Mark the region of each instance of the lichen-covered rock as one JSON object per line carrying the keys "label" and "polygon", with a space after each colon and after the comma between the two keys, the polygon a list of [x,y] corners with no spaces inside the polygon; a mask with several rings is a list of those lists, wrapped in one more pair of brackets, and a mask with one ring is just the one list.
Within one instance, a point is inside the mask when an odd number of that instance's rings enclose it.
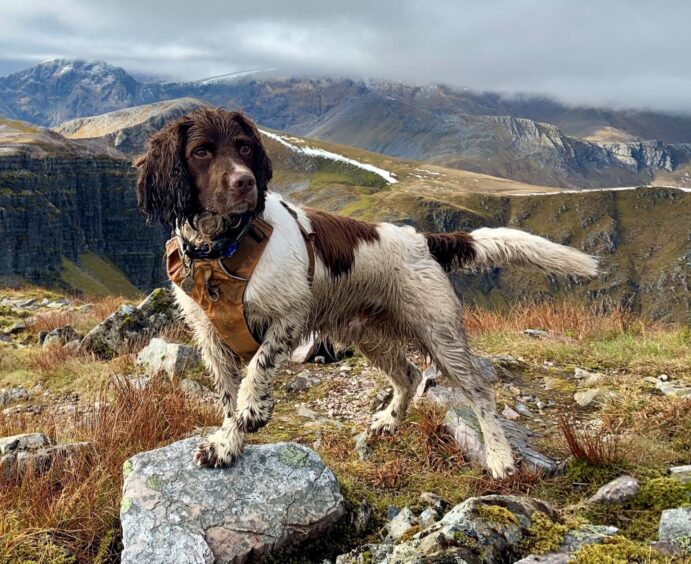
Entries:
{"label": "lichen-covered rock", "polygon": [[544,502],[526,497],[493,495],[471,498],[454,507],[438,522],[414,534],[399,544],[366,545],[338,557],[337,564],[363,564],[367,563],[406,564],[418,564],[434,562],[458,562],[481,563],[508,562],[514,561],[521,556],[523,541],[528,538],[534,512],[538,512],[551,521],[555,518],[553,510]]}
{"label": "lichen-covered rock", "polygon": [[200,469],[192,462],[193,452],[200,439],[194,437],[148,452],[141,453],[126,461],[124,471],[125,479],[121,511],[124,549],[122,555],[122,563],[184,563],[260,561],[320,535],[344,514],[344,504],[336,479],[316,453],[303,446],[292,443],[249,446],[232,468],[218,470]]}
{"label": "lichen-covered rock", "polygon": [[136,307],[130,304],[125,304],[98,325],[88,332],[82,342],[82,349],[95,354],[102,358],[110,358],[124,352],[131,343],[143,341],[154,336],[167,327],[176,319],[177,313],[170,290],[158,288]]}
{"label": "lichen-covered rock", "polygon": [[412,511],[409,507],[405,507],[388,523],[387,527],[388,531],[387,540],[391,540],[396,541],[402,538],[410,530],[417,525],[417,519]]}
{"label": "lichen-covered rock", "polygon": [[47,471],[57,463],[67,463],[76,457],[92,451],[92,445],[87,442],[72,442],[39,448],[35,450],[25,450],[13,451],[0,457],[0,479],[9,480],[20,478],[27,472],[41,473]]}
{"label": "lichen-covered rock", "polygon": [[686,544],[685,548],[691,553],[691,507],[684,507],[680,508],[668,509],[662,512],[659,527],[659,541],[668,542],[679,545]]}
{"label": "lichen-covered rock", "polygon": [[65,325],[65,326],[57,328],[49,332],[44,338],[42,343],[44,347],[57,346],[55,345],[63,346],[72,341],[81,339],[81,335],[74,330],[70,325]]}
{"label": "lichen-covered rock", "polygon": [[0,388],[0,406],[4,406],[14,402],[25,401],[29,400],[30,396],[26,390],[20,386],[19,387],[5,388]]}
{"label": "lichen-covered rock", "polygon": [[682,466],[676,466],[670,468],[670,476],[675,479],[683,483],[691,483],[691,465],[686,465]]}
{"label": "lichen-covered rock", "polygon": [[616,397],[615,392],[603,388],[595,387],[574,393],[574,399],[579,406],[586,407],[596,404],[602,404],[607,400]]}
{"label": "lichen-covered rock", "polygon": [[625,475],[619,477],[600,487],[594,495],[589,498],[589,503],[623,503],[632,499],[637,495],[640,490],[640,483],[632,476]]}
{"label": "lichen-covered rock", "polygon": [[8,454],[12,452],[36,449],[50,444],[48,437],[42,433],[26,433],[28,434],[23,434],[0,438],[0,455]]}
{"label": "lichen-covered rock", "polygon": [[178,377],[187,370],[199,367],[201,366],[201,360],[198,352],[194,349],[185,345],[174,343],[169,343],[162,339],[158,338],[153,338],[150,342],[139,354],[137,358],[137,364],[143,367],[149,375],[164,374],[171,378]]}

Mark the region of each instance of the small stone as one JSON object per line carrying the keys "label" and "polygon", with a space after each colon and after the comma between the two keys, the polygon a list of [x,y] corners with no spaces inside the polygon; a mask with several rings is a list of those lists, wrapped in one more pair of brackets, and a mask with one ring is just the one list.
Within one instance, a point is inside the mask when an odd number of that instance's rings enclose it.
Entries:
{"label": "small stone", "polygon": [[26,433],[28,434],[23,434],[0,438],[0,455],[4,455],[13,452],[38,449],[38,448],[50,445],[50,442],[47,436],[42,433]]}
{"label": "small stone", "polygon": [[530,410],[525,404],[521,403],[517,403],[515,407],[515,410],[520,414],[525,416],[529,418],[533,418],[533,414]]}
{"label": "small stone", "polygon": [[604,375],[597,373],[599,374],[591,374],[585,378],[580,380],[579,387],[584,388],[593,388],[601,385],[605,379]]}
{"label": "small stone", "polygon": [[21,321],[15,323],[6,330],[5,333],[7,335],[15,335],[20,333],[26,330],[27,326],[25,322]]}
{"label": "small stone", "polygon": [[598,544],[602,543],[604,540],[617,534],[619,531],[618,527],[587,524],[585,524],[573,529],[569,530],[565,535],[561,545],[558,551],[568,553],[576,551],[585,545]]}
{"label": "small stone", "polygon": [[0,388],[0,406],[4,406],[16,402],[26,401],[30,399],[28,392],[24,388],[20,386],[21,387],[5,388]]}
{"label": "small stone", "polygon": [[683,483],[687,484],[691,483],[691,465],[685,465],[673,467],[669,468],[671,477]]}
{"label": "small stone", "polygon": [[660,541],[669,542],[676,544],[682,539],[691,537],[691,507],[684,507],[682,508],[668,509],[663,511],[661,517],[659,525],[659,532],[658,537]]}
{"label": "small stone", "polygon": [[545,338],[550,336],[550,333],[546,331],[537,329],[526,329],[522,331],[523,334],[534,338]]}
{"label": "small stone", "polygon": [[640,489],[639,483],[633,476],[621,476],[602,486],[588,501],[590,503],[623,503],[632,499],[637,495]]}
{"label": "small stone", "polygon": [[326,364],[326,358],[323,356],[315,356],[314,359],[314,363],[319,364]]}
{"label": "small stone", "polygon": [[405,533],[417,525],[417,519],[412,511],[409,507],[405,507],[388,523],[387,527],[388,531],[387,540],[396,541],[405,535]]}
{"label": "small stone", "polygon": [[504,404],[504,408],[502,412],[502,416],[511,421],[513,421],[517,420],[520,416],[520,414],[506,404]]}
{"label": "small stone", "polygon": [[441,518],[439,511],[436,508],[430,507],[421,512],[417,520],[419,524],[422,528],[426,528],[431,526]]}
{"label": "small stone", "polygon": [[660,374],[658,377],[659,380],[663,381],[667,381],[669,380],[669,376],[666,374]]}
{"label": "small stone", "polygon": [[360,504],[357,511],[353,517],[353,524],[356,534],[361,534],[367,530],[371,522],[372,510],[370,506],[366,500],[363,500]]}
{"label": "small stone", "polygon": [[430,492],[423,492],[420,496],[419,501],[424,504],[430,507],[440,508],[438,509],[444,510],[451,507],[451,504],[445,499],[437,494]]}
{"label": "small stone", "polygon": [[586,380],[589,378],[600,376],[600,377],[604,376],[600,373],[591,372],[581,368],[576,367],[574,371],[573,377],[578,380]]}
{"label": "small stone", "polygon": [[162,339],[158,338],[152,338],[148,346],[139,353],[136,363],[141,366],[151,375],[155,375],[162,372],[171,378],[178,377],[187,370],[201,368],[201,360],[198,353],[195,349],[181,344],[173,343],[169,343]]}
{"label": "small stone", "polygon": [[348,365],[341,365],[339,369],[340,372],[343,373],[352,371],[352,367]]}
{"label": "small stone", "polygon": [[659,381],[656,385],[656,389],[657,389],[666,396],[677,397],[687,397],[691,396],[691,386],[687,386],[670,382]]}
{"label": "small stone", "polygon": [[586,390],[574,393],[574,399],[579,406],[583,407],[587,407],[593,404],[603,404],[606,400],[617,396],[614,392],[601,388],[593,388]]}
{"label": "small stone", "polygon": [[538,410],[541,411],[546,407],[546,405],[543,401],[538,399],[538,400],[535,401],[535,404]]}
{"label": "small stone", "polygon": [[301,392],[306,390],[321,383],[321,379],[312,375],[307,371],[302,371],[284,386],[288,391],[295,392]]}
{"label": "small stone", "polygon": [[42,341],[42,345],[45,347],[56,346],[63,346],[69,342],[74,340],[81,341],[81,337],[70,325],[66,325],[55,329],[49,332]]}

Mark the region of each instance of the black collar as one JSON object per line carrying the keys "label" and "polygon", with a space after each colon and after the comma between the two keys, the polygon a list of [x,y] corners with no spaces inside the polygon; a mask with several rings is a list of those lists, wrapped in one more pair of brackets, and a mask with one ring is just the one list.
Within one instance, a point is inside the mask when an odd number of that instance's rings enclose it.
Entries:
{"label": "black collar", "polygon": [[238,222],[220,237],[216,239],[209,244],[195,245],[180,235],[182,243],[182,250],[184,255],[191,260],[203,259],[208,260],[231,257],[236,251],[239,244],[249,231],[252,224],[253,214],[247,213],[242,216]]}

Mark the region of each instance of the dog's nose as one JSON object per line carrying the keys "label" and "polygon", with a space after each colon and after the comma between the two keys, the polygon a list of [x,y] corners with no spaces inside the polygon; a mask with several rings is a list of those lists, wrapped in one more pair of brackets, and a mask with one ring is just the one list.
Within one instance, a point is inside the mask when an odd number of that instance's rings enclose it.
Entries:
{"label": "dog's nose", "polygon": [[256,186],[256,181],[254,175],[247,172],[244,172],[233,175],[230,180],[231,188],[239,190],[247,190],[252,188]]}

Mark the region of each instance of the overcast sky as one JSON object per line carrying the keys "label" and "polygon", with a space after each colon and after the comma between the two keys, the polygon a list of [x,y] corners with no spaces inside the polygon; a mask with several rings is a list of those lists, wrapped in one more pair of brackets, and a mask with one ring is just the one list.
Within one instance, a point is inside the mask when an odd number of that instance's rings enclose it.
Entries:
{"label": "overcast sky", "polygon": [[254,68],[275,68],[286,73],[348,75],[422,82],[439,82],[472,89],[549,94],[570,102],[691,112],[691,0],[611,0],[350,0],[344,3],[325,0],[204,0],[0,0],[0,76],[54,57],[101,59],[133,72],[162,75],[176,79],[195,79]]}

